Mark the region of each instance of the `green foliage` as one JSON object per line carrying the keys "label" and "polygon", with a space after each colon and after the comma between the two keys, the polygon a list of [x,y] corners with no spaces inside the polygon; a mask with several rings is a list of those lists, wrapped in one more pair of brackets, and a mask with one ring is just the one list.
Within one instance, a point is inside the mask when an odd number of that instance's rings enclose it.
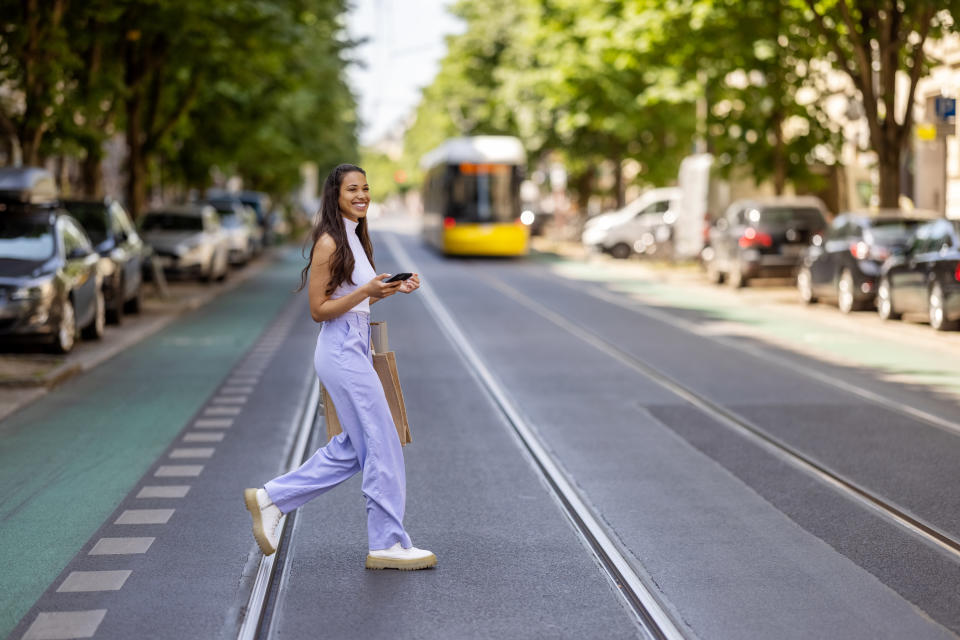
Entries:
{"label": "green foliage", "polygon": [[126,131],[130,171],[142,189],[153,165],[162,162],[164,179],[202,188],[210,182],[211,168],[243,176],[248,187],[282,193],[299,182],[299,165],[306,160],[326,166],[356,156],[355,100],[344,82],[345,52],[351,45],[343,39],[341,19],[347,0],[90,0],[86,2],[0,0],[0,86],[0,136],[14,137],[25,150],[39,150],[29,161],[38,162],[48,154],[77,155],[99,161],[104,140],[115,132]]}

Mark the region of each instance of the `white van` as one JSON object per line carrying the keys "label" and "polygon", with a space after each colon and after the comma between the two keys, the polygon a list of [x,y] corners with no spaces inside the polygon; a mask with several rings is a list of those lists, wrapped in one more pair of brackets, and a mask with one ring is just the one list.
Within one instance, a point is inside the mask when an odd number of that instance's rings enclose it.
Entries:
{"label": "white van", "polygon": [[643,252],[656,242],[658,231],[671,222],[671,216],[664,216],[670,208],[671,202],[678,200],[680,195],[678,188],[659,188],[648,191],[619,210],[602,215],[588,221],[581,236],[582,243],[588,248],[609,253],[617,258],[627,258],[635,252]]}

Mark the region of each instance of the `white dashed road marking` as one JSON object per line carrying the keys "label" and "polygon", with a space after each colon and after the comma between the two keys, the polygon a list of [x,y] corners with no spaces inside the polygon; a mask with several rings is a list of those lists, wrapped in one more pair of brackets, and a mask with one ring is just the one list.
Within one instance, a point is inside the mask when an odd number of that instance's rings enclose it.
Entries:
{"label": "white dashed road marking", "polygon": [[199,476],[203,468],[203,465],[161,465],[154,474],[157,477],[194,477]]}
{"label": "white dashed road marking", "polygon": [[214,406],[206,408],[203,415],[210,415],[208,416],[218,415],[222,416],[224,415],[235,416],[241,413],[242,409],[241,407],[222,406]]}
{"label": "white dashed road marking", "polygon": [[170,486],[144,486],[136,496],[138,499],[163,498],[182,498],[186,496],[190,489],[190,485],[172,485]]}
{"label": "white dashed road marking", "polygon": [[179,448],[171,450],[169,457],[177,459],[188,458],[209,458],[214,454],[215,449],[211,447],[199,448]]}
{"label": "white dashed road marking", "polygon": [[67,640],[93,637],[107,610],[103,609],[85,611],[51,612],[41,612],[25,633],[22,640]]}
{"label": "white dashed road marking", "polygon": [[118,570],[114,571],[75,571],[71,572],[57,590],[57,592],[82,592],[115,591],[120,589],[133,571],[127,570]]}
{"label": "white dashed road marking", "polygon": [[130,509],[124,511],[113,524],[120,525],[135,525],[158,524],[166,524],[176,509]]}
{"label": "white dashed road marking", "polygon": [[194,427],[199,428],[229,428],[233,423],[233,419],[228,419],[222,418],[220,419],[199,419],[194,422]]}
{"label": "white dashed road marking", "polygon": [[219,442],[223,440],[224,434],[223,432],[202,432],[200,433],[187,433],[183,438],[183,442],[188,442],[192,443],[199,442]]}
{"label": "white dashed road marking", "polygon": [[122,555],[141,554],[146,553],[149,548],[156,539],[153,537],[130,537],[114,538],[101,538],[88,553],[88,555]]}
{"label": "white dashed road marking", "polygon": [[215,397],[212,401],[216,404],[230,405],[231,404],[237,405],[238,404],[245,404],[247,400],[247,395],[224,395]]}

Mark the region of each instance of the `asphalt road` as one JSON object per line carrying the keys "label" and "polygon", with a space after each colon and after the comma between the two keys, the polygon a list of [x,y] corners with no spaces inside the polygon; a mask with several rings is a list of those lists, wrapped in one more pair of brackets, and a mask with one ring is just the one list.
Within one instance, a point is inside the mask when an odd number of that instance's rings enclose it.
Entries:
{"label": "asphalt road", "polygon": [[[776,455],[661,383],[671,380],[955,538],[960,538],[956,461],[960,437],[948,426],[960,416],[955,398],[923,385],[898,385],[873,367],[841,364],[742,333],[722,331],[731,315],[701,296],[697,305],[668,304],[642,279],[578,279],[568,274],[588,267],[537,257],[526,260],[449,260],[426,250],[415,236],[384,230],[375,235],[378,271],[417,270],[636,570],[649,578],[683,633],[692,638],[945,638],[960,633],[960,563],[957,558]],[[14,571],[0,585],[12,597],[3,610],[10,638],[41,637],[44,625],[68,624],[76,638],[236,638],[259,558],[239,494],[280,472],[312,380],[310,369],[317,327],[308,318],[304,297],[289,294],[299,264],[293,251],[285,260],[86,376],[51,392],[42,402],[0,422],[5,461],[30,452],[38,469],[47,450],[71,471],[32,478],[21,468],[7,470],[18,496],[0,501],[0,532]],[[288,560],[268,614],[272,638],[640,638],[641,630],[613,583],[576,531],[476,376],[415,293],[374,305],[374,317],[388,321],[391,347],[397,354],[414,440],[405,450],[408,475],[407,525],[415,544],[438,553],[437,569],[411,573],[364,571],[365,519],[358,477],[298,510],[285,550]],[[102,418],[93,409],[124,383],[141,395]],[[887,400],[885,404],[851,392],[851,385]],[[925,411],[939,422],[906,413],[902,408]],[[48,558],[31,569],[31,553]],[[85,621],[93,633],[78,634]]]}

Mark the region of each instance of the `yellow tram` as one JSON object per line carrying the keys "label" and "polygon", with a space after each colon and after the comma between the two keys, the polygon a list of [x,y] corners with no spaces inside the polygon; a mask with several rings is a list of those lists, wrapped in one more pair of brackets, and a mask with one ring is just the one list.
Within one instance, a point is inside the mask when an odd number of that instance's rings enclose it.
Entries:
{"label": "yellow tram", "polygon": [[451,139],[424,156],[421,162],[425,175],[422,191],[424,210],[422,234],[425,241],[445,254],[452,255],[500,256],[520,256],[528,254],[530,233],[528,226],[521,221],[520,185],[526,160],[522,144],[517,138],[506,136],[477,136]]}

